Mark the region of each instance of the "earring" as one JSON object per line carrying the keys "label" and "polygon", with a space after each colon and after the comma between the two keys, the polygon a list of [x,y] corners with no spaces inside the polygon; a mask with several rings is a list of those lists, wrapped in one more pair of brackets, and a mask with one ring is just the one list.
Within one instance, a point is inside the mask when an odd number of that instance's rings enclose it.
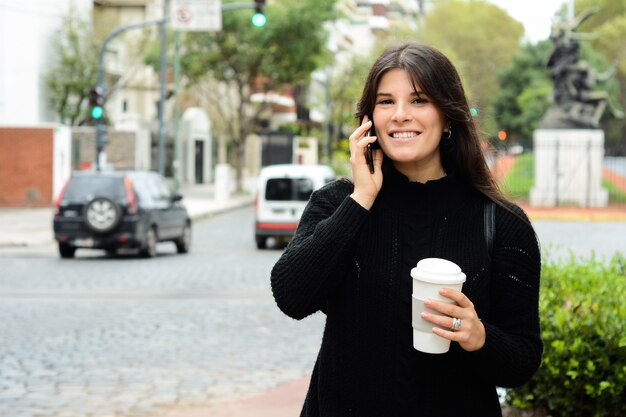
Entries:
{"label": "earring", "polygon": [[452,134],[452,128],[450,127],[447,133],[447,136],[444,136],[444,139],[449,140],[451,138]]}

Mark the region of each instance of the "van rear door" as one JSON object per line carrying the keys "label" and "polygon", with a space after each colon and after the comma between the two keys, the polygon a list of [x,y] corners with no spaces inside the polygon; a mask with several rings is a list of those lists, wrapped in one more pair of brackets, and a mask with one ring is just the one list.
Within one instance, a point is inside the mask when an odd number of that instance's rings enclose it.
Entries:
{"label": "van rear door", "polygon": [[312,179],[305,177],[278,177],[276,178],[269,178],[266,183],[264,201],[266,206],[260,215],[263,221],[282,223],[286,223],[297,224],[308,201],[314,189],[314,185]]}

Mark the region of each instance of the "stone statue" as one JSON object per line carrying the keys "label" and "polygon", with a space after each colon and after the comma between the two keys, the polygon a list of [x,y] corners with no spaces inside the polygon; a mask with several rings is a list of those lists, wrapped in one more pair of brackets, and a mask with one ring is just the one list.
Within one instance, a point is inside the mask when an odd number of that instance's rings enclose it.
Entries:
{"label": "stone statue", "polygon": [[581,23],[595,13],[596,9],[591,9],[582,13],[572,21],[554,25],[550,37],[553,47],[547,61],[547,66],[550,70],[554,85],[553,102],[542,122],[540,127],[550,129],[559,128],[563,129],[580,128],[598,128],[601,117],[608,106],[614,116],[619,118],[624,117],[624,113],[611,105],[607,91],[595,91],[596,83],[608,81],[614,74],[614,67],[610,70],[603,74],[596,73],[585,61],[581,61],[579,54],[581,40],[596,38],[594,34],[579,33],[577,30]]}

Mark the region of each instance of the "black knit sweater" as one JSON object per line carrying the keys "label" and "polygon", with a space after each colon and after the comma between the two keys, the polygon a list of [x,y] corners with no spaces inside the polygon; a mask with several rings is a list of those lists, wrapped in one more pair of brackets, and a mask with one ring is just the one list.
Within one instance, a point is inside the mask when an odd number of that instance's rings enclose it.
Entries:
{"label": "black knit sweater", "polygon": [[[392,169],[385,172],[383,187],[370,212],[349,197],[354,185],[344,180],[334,181],[312,195],[294,238],[272,270],[271,283],[276,303],[285,314],[299,320],[321,309],[327,316],[323,339],[301,416],[343,417],[356,416],[488,417],[502,416],[495,386],[510,387],[524,384],[539,366],[542,350],[538,314],[540,258],[536,237],[531,227],[514,214],[498,206],[496,213],[496,235],[492,254],[488,253],[484,238],[483,211],[486,198],[453,176],[422,184],[409,182],[406,177]],[[424,257],[439,257],[451,260],[460,266],[467,276],[463,291],[473,303],[486,328],[486,344],[477,352],[466,352],[454,341],[448,353],[436,355],[417,352],[412,345],[410,268]],[[522,210],[512,205],[512,210],[524,218]]]}

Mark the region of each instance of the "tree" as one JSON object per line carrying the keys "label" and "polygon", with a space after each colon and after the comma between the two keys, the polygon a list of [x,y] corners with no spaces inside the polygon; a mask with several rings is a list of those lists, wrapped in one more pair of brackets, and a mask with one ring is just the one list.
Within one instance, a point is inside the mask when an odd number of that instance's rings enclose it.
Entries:
{"label": "tree", "polygon": [[515,56],[511,65],[500,72],[498,78],[500,89],[493,102],[493,114],[499,128],[505,130],[509,138],[522,144],[527,147],[532,144],[533,132],[538,126],[550,103],[550,95],[552,91],[552,82],[544,61],[551,45],[549,41],[543,41],[536,44],[525,44]]}
{"label": "tree", "polygon": [[[595,34],[596,38],[588,42],[591,47],[605,58],[606,62],[613,63],[616,68],[614,94],[618,101],[618,105],[622,110],[626,110],[626,43],[622,40],[626,39],[626,0],[577,0],[575,4],[576,14],[594,7],[598,11],[580,26],[580,32],[590,32]],[[603,125],[607,133],[607,140],[615,141],[623,139],[626,128],[626,119],[617,119],[606,116]],[[623,151],[626,151],[626,144],[622,144]]]}
{"label": "tree", "polygon": [[334,17],[334,0],[303,0],[296,2],[288,0],[276,0],[266,7],[267,23],[261,28],[253,26],[250,21],[252,10],[225,11],[222,16],[223,26],[221,31],[213,33],[190,33],[185,36],[182,43],[181,68],[189,89],[211,79],[211,90],[203,89],[203,94],[208,94],[206,103],[214,109],[209,112],[221,114],[220,120],[215,120],[215,124],[220,124],[231,143],[233,152],[232,158],[236,171],[237,189],[241,189],[244,152],[246,138],[257,129],[263,113],[269,108],[271,92],[279,90],[285,86],[300,87],[308,85],[312,71],[323,63],[326,38],[322,23]]}
{"label": "tree", "polygon": [[55,33],[51,41],[52,55],[57,57],[57,61],[46,74],[45,78],[50,106],[58,116],[61,122],[71,125],[76,125],[85,121],[88,115],[87,97],[90,89],[95,86],[97,77],[97,54],[100,47],[94,39],[90,24],[78,17],[75,11],[71,11],[63,20],[63,24]]}
{"label": "tree", "polygon": [[486,111],[499,89],[497,74],[500,70],[510,65],[515,54],[519,48],[519,42],[524,30],[522,24],[510,17],[503,9],[481,0],[451,0],[438,2],[436,7],[425,16],[421,35],[423,41],[441,49],[452,59],[460,73],[472,103],[480,109],[479,116],[482,121],[481,126],[484,130],[495,132],[496,128],[493,121],[485,117]]}
{"label": "tree", "polygon": [[328,136],[329,140],[327,152],[330,159],[329,163],[333,163],[334,152],[339,145],[341,140],[347,138],[346,130],[353,129],[356,125],[354,114],[356,111],[356,103],[360,97],[368,70],[374,60],[371,56],[352,55],[348,64],[338,68],[329,68],[334,70],[328,72],[329,77],[326,81],[326,87],[328,96],[327,100],[319,100],[319,106],[324,108],[328,112],[330,121]]}

